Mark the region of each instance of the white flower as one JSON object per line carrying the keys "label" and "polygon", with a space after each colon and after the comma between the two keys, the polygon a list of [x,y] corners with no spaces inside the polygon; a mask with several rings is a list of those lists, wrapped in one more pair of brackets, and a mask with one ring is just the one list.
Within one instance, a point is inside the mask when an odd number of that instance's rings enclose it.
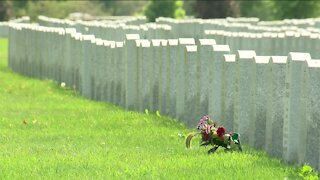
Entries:
{"label": "white flower", "polygon": [[62,86],[64,88],[66,85],[65,81],[64,83],[63,81],[61,84],[61,88]]}

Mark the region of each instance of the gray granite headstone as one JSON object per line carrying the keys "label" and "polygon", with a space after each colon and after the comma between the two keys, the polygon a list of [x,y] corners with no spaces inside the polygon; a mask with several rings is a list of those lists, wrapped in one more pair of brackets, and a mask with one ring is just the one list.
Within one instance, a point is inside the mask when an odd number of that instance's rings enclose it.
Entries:
{"label": "gray granite headstone", "polygon": [[283,138],[284,145],[283,152],[284,159],[290,162],[300,163],[304,158],[306,142],[306,119],[305,108],[306,104],[304,95],[305,79],[304,81],[306,61],[310,59],[310,54],[306,53],[300,53],[290,52],[288,58],[287,68],[286,83],[286,103],[285,116]]}
{"label": "gray granite headstone", "polygon": [[320,86],[320,59],[312,59],[307,61],[308,66],[306,69],[306,86],[307,90],[306,95],[306,112],[307,116],[306,125],[307,130],[306,148],[305,163],[307,163],[314,168],[319,170],[320,166],[320,139],[319,141],[320,131],[319,129],[320,125],[320,111],[319,113],[320,105],[320,96],[319,92]]}
{"label": "gray granite headstone", "polygon": [[91,97],[91,87],[90,89],[91,83],[90,72],[92,68],[91,66],[90,59],[92,54],[91,51],[91,39],[95,38],[94,37],[93,35],[83,35],[84,41],[82,42],[83,44],[82,48],[83,58],[81,62],[81,85],[82,93],[81,93],[84,97],[89,98]]}
{"label": "gray granite headstone", "polygon": [[223,64],[224,60],[224,54],[228,54],[230,53],[230,49],[228,45],[213,45],[213,55],[209,60],[208,69],[209,67],[209,87],[208,92],[209,96],[208,105],[208,112],[211,118],[220,123],[223,124],[224,118],[225,117],[222,117],[222,86]]}
{"label": "gray granite headstone", "polygon": [[198,111],[200,98],[199,97],[199,89],[198,73],[198,69],[200,64],[198,59],[197,46],[195,45],[187,45],[185,50],[184,67],[185,65],[184,78],[184,85],[185,83],[184,89],[185,93],[184,100],[184,110],[185,112],[183,117],[183,121],[190,127],[194,126],[199,118]]}
{"label": "gray granite headstone", "polygon": [[168,48],[169,63],[168,68],[169,66],[168,73],[168,77],[169,81],[168,86],[168,92],[167,109],[166,111],[170,117],[175,117],[176,113],[176,104],[177,88],[177,84],[176,71],[178,62],[177,58],[178,54],[178,39],[169,39],[167,48]]}
{"label": "gray granite headstone", "polygon": [[254,78],[255,92],[254,96],[255,110],[255,114],[254,131],[254,147],[260,149],[264,149],[265,147],[265,143],[266,125],[267,119],[270,119],[270,113],[271,103],[270,101],[271,91],[270,87],[271,83],[271,67],[269,64],[270,57],[268,56],[256,56],[254,57],[255,61],[255,74],[256,74]]}
{"label": "gray granite headstone", "polygon": [[252,145],[254,144],[254,139],[253,134],[254,136],[253,126],[255,119],[255,115],[254,98],[255,90],[253,82],[254,82],[255,73],[254,68],[255,64],[254,59],[255,55],[256,55],[254,51],[249,51],[239,50],[237,54],[237,69],[236,73],[237,79],[235,99],[235,109],[234,130],[240,133],[242,142]]}
{"label": "gray granite headstone", "polygon": [[285,85],[287,56],[272,56],[270,64],[272,70],[271,73],[271,82],[270,87],[271,93],[269,101],[271,106],[270,109],[270,118],[267,118],[266,127],[265,148],[267,152],[271,155],[279,158],[282,157],[283,151],[283,125],[284,121],[285,103]]}
{"label": "gray granite headstone", "polygon": [[222,74],[222,88],[221,93],[222,91],[221,99],[222,103],[221,112],[222,121],[223,125],[227,130],[227,132],[229,131],[234,132],[233,123],[234,125],[234,112],[235,102],[236,72],[236,55],[232,54],[225,54],[224,57],[223,67]]}
{"label": "gray granite headstone", "polygon": [[179,44],[177,52],[178,53],[177,55],[176,62],[177,60],[176,69],[176,114],[176,118],[182,120],[184,117],[184,112],[185,114],[184,107],[184,100],[185,90],[184,71],[185,73],[184,58],[185,46],[188,45],[193,45],[195,44],[195,40],[192,38],[179,38]]}
{"label": "gray granite headstone", "polygon": [[199,71],[199,84],[200,90],[199,88],[200,93],[200,97],[199,108],[198,110],[201,117],[197,117],[200,119],[203,116],[208,114],[209,95],[210,85],[210,71],[209,64],[212,63],[213,49],[213,45],[215,45],[215,40],[213,39],[199,39],[199,42],[200,46],[198,46],[198,56],[200,64]]}
{"label": "gray granite headstone", "polygon": [[141,63],[140,67],[141,69],[139,79],[141,83],[139,83],[139,93],[141,94],[140,99],[141,103],[139,109],[141,111],[143,111],[150,108],[152,101],[151,103],[152,95],[151,97],[152,88],[151,84],[152,78],[152,68],[149,67],[153,67],[153,61],[150,57],[151,53],[150,52],[150,48],[151,42],[148,40],[143,40],[143,42],[141,44]]}
{"label": "gray granite headstone", "polygon": [[136,67],[137,61],[137,50],[136,45],[134,40],[139,39],[139,35],[137,34],[127,34],[126,37],[125,45],[126,49],[125,54],[126,52],[125,63],[125,76],[126,74],[125,83],[126,81],[125,86],[126,90],[125,99],[126,108],[129,109],[134,109],[137,101],[137,65]]}
{"label": "gray granite headstone", "polygon": [[116,95],[116,104],[119,105],[124,106],[125,89],[124,86],[125,88],[124,64],[123,52],[124,50],[124,43],[122,42],[116,42],[115,55],[115,61],[117,69],[116,71],[116,75],[117,81],[115,89]]}
{"label": "gray granite headstone", "polygon": [[160,64],[159,66],[160,70],[160,74],[159,85],[160,83],[159,90],[159,112],[162,114],[167,114],[166,109],[167,94],[166,93],[168,90],[168,78],[171,78],[167,76],[169,67],[168,66],[168,54],[167,50],[168,40],[161,40],[160,53],[161,53]]}
{"label": "gray granite headstone", "polygon": [[153,70],[152,76],[153,81],[151,82],[152,84],[152,93],[153,97],[152,102],[152,106],[150,109],[155,112],[158,110],[159,110],[159,106],[160,100],[159,101],[160,95],[160,81],[161,73],[160,69],[161,53],[161,41],[163,40],[157,39],[153,39],[151,40],[152,44],[152,48]]}

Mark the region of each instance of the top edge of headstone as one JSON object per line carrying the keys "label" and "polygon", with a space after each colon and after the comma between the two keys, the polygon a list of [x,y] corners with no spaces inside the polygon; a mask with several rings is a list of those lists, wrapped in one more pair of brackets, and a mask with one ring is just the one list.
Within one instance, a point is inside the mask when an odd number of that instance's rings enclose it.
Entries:
{"label": "top edge of headstone", "polygon": [[179,38],[178,41],[179,39],[179,44],[184,45],[194,45],[195,43],[195,39],[193,38]]}
{"label": "top edge of headstone", "polygon": [[116,42],[115,41],[111,41],[110,44],[110,48],[116,48]]}
{"label": "top edge of headstone", "polygon": [[116,42],[116,47],[123,47],[124,46],[124,42]]}
{"label": "top edge of headstone", "polygon": [[320,68],[320,59],[309,59],[311,60],[307,60],[308,67],[313,68]]}
{"label": "top edge of headstone", "polygon": [[197,52],[197,45],[186,45],[186,48],[187,52]]}
{"label": "top edge of headstone", "polygon": [[142,47],[150,47],[150,41],[145,39],[138,39],[140,40],[135,40],[137,46]]}
{"label": "top edge of headstone", "polygon": [[320,37],[319,34],[315,33],[311,33],[310,36],[311,39],[316,39]]}
{"label": "top edge of headstone", "polygon": [[140,39],[140,35],[138,34],[126,34],[126,40],[135,40]]}
{"label": "top edge of headstone", "polygon": [[161,39],[160,42],[161,46],[167,46],[168,44],[168,40],[164,39]]}
{"label": "top edge of headstone", "polygon": [[177,46],[179,42],[179,40],[177,39],[168,39],[168,44],[171,46]]}
{"label": "top edge of headstone", "polygon": [[66,28],[65,31],[67,34],[76,33],[76,29],[74,28]]}
{"label": "top edge of headstone", "polygon": [[152,39],[151,42],[152,42],[152,46],[160,46],[161,42],[161,39]]}
{"label": "top edge of headstone", "polygon": [[310,60],[311,58],[310,54],[309,53],[297,52],[290,52],[289,55],[289,59],[293,61],[303,61]]}
{"label": "top edge of headstone", "polygon": [[230,50],[230,49],[229,45],[212,45],[213,49],[213,51],[220,52],[229,52]]}
{"label": "top edge of headstone", "polygon": [[225,62],[235,62],[236,60],[236,55],[234,54],[225,54],[224,57]]}
{"label": "top edge of headstone", "polygon": [[216,43],[215,39],[199,39],[200,45],[215,45]]}
{"label": "top edge of headstone", "polygon": [[99,38],[96,38],[93,43],[95,43],[97,45],[103,45],[103,40]]}
{"label": "top edge of headstone", "polygon": [[96,37],[93,35],[82,35],[84,41],[90,41]]}
{"label": "top edge of headstone", "polygon": [[238,50],[237,53],[238,58],[241,59],[251,59],[255,57],[256,56],[256,52],[253,50]]}
{"label": "top edge of headstone", "polygon": [[283,64],[287,63],[287,58],[289,57],[285,56],[271,56],[271,62],[279,64]]}
{"label": "top edge of headstone", "polygon": [[270,60],[270,56],[255,56],[254,58],[256,63],[259,64],[268,64]]}
{"label": "top edge of headstone", "polygon": [[111,46],[111,41],[105,40],[103,40],[104,47],[105,46]]}

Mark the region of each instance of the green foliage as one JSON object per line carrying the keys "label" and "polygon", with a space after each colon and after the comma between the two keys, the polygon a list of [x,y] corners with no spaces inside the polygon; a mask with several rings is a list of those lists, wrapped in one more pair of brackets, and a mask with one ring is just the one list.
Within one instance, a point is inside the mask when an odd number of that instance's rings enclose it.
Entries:
{"label": "green foliage", "polygon": [[252,0],[250,1],[239,1],[240,5],[240,13],[242,17],[257,17],[262,20],[273,20],[277,18],[275,16],[276,10],[278,8],[274,7],[273,1],[260,1]]}
{"label": "green foliage", "polygon": [[[154,114],[145,115],[144,113],[131,112],[107,103],[90,101],[79,96],[73,91],[53,82],[37,80],[22,76],[12,72],[7,67],[7,40],[0,40],[0,83],[0,138],[1,142],[0,149],[0,179],[134,179],[260,179],[284,179],[292,174],[298,174],[298,169],[284,164],[279,160],[270,158],[264,153],[258,152],[246,147],[244,153],[226,153],[218,150],[212,157],[205,154],[208,149],[195,146],[190,150],[184,149],[185,135],[189,130],[172,119],[163,116],[159,117]],[[297,175],[289,179],[299,178]]]}
{"label": "green foliage", "polygon": [[318,174],[317,172],[312,169],[313,168],[308,165],[304,165],[300,170],[299,173],[299,177],[303,178],[305,180],[317,180],[319,179]]}
{"label": "green foliage", "polygon": [[154,22],[156,18],[161,17],[168,17],[181,19],[185,16],[185,12],[183,8],[183,1],[169,0],[158,1],[156,0],[151,0],[147,6],[145,10],[145,15],[150,22]]}
{"label": "green foliage", "polygon": [[175,18],[178,19],[183,19],[185,17],[186,13],[183,7],[184,5],[183,1],[176,1],[176,9],[174,15]]}
{"label": "green foliage", "polygon": [[67,1],[63,0],[57,1],[42,1],[27,0],[23,1],[13,1],[14,16],[19,17],[29,15],[34,21],[38,15],[43,15],[56,18],[63,18],[67,17],[70,13],[77,12],[87,13],[96,16],[105,16],[112,15],[116,16],[131,15],[141,12],[144,5],[147,4],[147,1],[112,1],[108,0],[92,1]]}
{"label": "green foliage", "polygon": [[277,20],[295,18],[305,18],[316,17],[320,16],[320,1],[310,0],[270,0],[266,1],[250,0],[243,0],[239,1],[231,0],[209,1],[195,0],[191,0],[186,3],[188,15],[194,15],[198,17],[205,18],[220,18],[230,16],[234,17],[238,16],[245,17],[257,17],[263,20]]}
{"label": "green foliage", "polygon": [[12,12],[12,2],[7,0],[3,0],[5,1],[0,1],[0,21],[8,21],[10,19]]}
{"label": "green foliage", "polygon": [[197,17],[206,19],[210,18],[225,18],[229,16],[235,17],[239,16],[239,2],[235,0],[224,0],[210,1],[196,0],[195,3],[194,8]]}
{"label": "green foliage", "polygon": [[156,116],[161,117],[159,110],[156,110]]}
{"label": "green foliage", "polygon": [[124,16],[135,15],[141,15],[143,8],[148,2],[148,1],[137,0],[133,1],[125,1],[119,0],[121,1],[111,0],[100,0],[104,7],[104,10],[110,14],[110,15],[117,16],[121,16],[126,15]]}
{"label": "green foliage", "polygon": [[275,10],[275,15],[276,19],[282,19],[301,18],[306,18],[315,17],[320,15],[319,9],[320,5],[320,1],[309,1],[293,0],[289,0],[279,1],[273,0]]}

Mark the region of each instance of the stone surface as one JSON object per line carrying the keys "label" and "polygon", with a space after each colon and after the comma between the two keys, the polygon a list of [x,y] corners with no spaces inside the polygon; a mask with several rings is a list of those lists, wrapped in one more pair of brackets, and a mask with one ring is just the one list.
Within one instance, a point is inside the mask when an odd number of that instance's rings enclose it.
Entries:
{"label": "stone surface", "polygon": [[285,86],[286,70],[287,56],[272,56],[271,58],[270,65],[272,70],[271,73],[271,78],[270,87],[271,91],[270,102],[271,107],[270,111],[270,118],[267,118],[266,127],[265,144],[265,148],[267,152],[273,156],[278,157],[278,158],[282,157],[283,151],[283,126],[284,122],[285,102]]}
{"label": "stone surface", "polygon": [[184,112],[183,120],[186,122],[187,126],[191,127],[195,125],[197,122],[199,118],[198,110],[199,106],[199,83],[198,79],[199,75],[198,76],[199,71],[198,70],[200,63],[197,56],[198,55],[197,50],[197,46],[195,45],[187,45],[185,48],[185,53],[184,64],[185,68],[184,75],[184,93],[185,91],[184,100]]}
{"label": "stone surface", "polygon": [[306,96],[306,129],[307,127],[306,152],[305,159],[304,163],[308,163],[311,166],[319,170],[320,166],[320,150],[319,145],[320,147],[320,141],[318,137],[320,136],[320,129],[319,131],[320,123],[320,111],[319,113],[320,105],[320,96],[319,92],[320,84],[320,59],[313,59],[308,61],[307,60],[308,67],[306,70],[306,89],[307,87]]}
{"label": "stone surface", "polygon": [[193,45],[195,44],[195,40],[192,38],[180,38],[179,41],[179,45],[177,49],[176,68],[176,93],[176,110],[175,117],[182,120],[184,117],[184,113],[185,113],[184,109],[184,105],[185,85],[184,76],[185,72],[185,68],[184,64],[185,54],[184,55],[186,45]]}
{"label": "stone surface", "polygon": [[[286,85],[286,103],[284,127],[284,131],[283,140],[284,144],[283,153],[284,159],[290,162],[295,162],[295,163],[304,161],[304,157],[306,149],[306,117],[305,113],[306,109],[305,93],[305,79],[304,81],[305,72],[306,60],[311,59],[310,54],[306,53],[289,53],[287,66]],[[299,146],[296,145],[299,144]]]}
{"label": "stone surface", "polygon": [[224,58],[222,76],[222,88],[221,93],[222,91],[221,99],[222,103],[221,112],[221,118],[223,126],[227,129],[227,132],[233,132],[235,131],[233,126],[234,122],[234,109],[235,105],[236,77],[236,66],[237,64],[236,59],[236,55],[232,54],[227,54],[223,56],[225,57]]}
{"label": "stone surface", "polygon": [[230,50],[229,46],[227,45],[214,45],[212,46],[213,50],[213,54],[211,58],[210,57],[208,66],[209,70],[209,78],[208,99],[208,114],[215,120],[222,123],[223,125],[224,117],[222,117],[222,86],[223,65],[224,59],[224,54],[229,54]]}
{"label": "stone surface", "polygon": [[168,75],[170,78],[168,85],[168,94],[167,109],[168,115],[172,117],[176,117],[176,106],[177,86],[177,78],[176,74],[178,61],[177,62],[178,50],[178,43],[179,43],[177,39],[169,39],[167,48],[168,48],[169,63],[168,68],[169,66]]}
{"label": "stone surface", "polygon": [[270,115],[271,104],[270,100],[271,94],[271,90],[270,86],[271,82],[271,65],[269,65],[270,56],[256,56],[254,57],[255,63],[255,74],[256,74],[254,78],[255,94],[254,93],[255,113],[254,128],[254,139],[255,137],[253,144],[255,148],[260,149],[264,149],[265,147],[266,124],[267,120],[271,118]]}
{"label": "stone surface", "polygon": [[237,54],[237,69],[236,73],[237,75],[237,79],[235,101],[235,109],[234,130],[240,133],[242,142],[252,145],[254,144],[254,132],[252,128],[254,127],[255,113],[255,107],[254,98],[255,90],[253,82],[254,82],[255,72],[254,68],[255,64],[254,59],[255,55],[255,51],[241,51],[239,50]]}
{"label": "stone surface", "polygon": [[126,88],[125,95],[125,107],[128,109],[135,109],[135,107],[137,100],[137,65],[136,67],[137,61],[137,48],[134,40],[139,39],[139,35],[137,34],[127,34],[126,37],[127,38],[125,44],[126,44],[125,49],[125,76],[126,74],[125,81],[125,90]]}

